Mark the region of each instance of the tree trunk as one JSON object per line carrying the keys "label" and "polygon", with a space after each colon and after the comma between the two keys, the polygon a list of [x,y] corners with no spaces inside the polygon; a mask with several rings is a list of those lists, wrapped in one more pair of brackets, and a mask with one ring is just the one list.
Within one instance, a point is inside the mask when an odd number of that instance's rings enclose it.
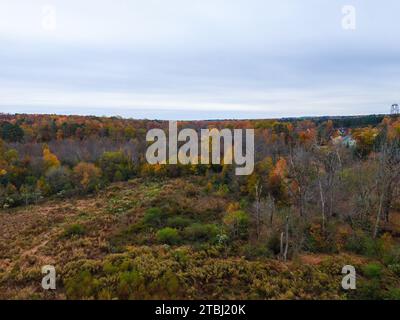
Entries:
{"label": "tree trunk", "polygon": [[379,229],[379,224],[381,219],[382,207],[383,199],[383,195],[380,196],[380,197],[378,213],[377,214],[375,225],[373,237],[375,239],[377,237]]}
{"label": "tree trunk", "polygon": [[287,257],[289,242],[289,218],[287,215],[286,219],[285,234],[285,248],[283,256],[283,260],[286,261],[287,261]]}
{"label": "tree trunk", "polygon": [[270,216],[270,224],[272,227],[274,214],[275,208],[275,204],[273,199],[271,199],[271,207],[270,211],[271,209]]}
{"label": "tree trunk", "polygon": [[261,215],[261,198],[262,186],[260,186],[257,182],[257,185],[255,186],[255,190],[256,204],[255,202],[256,210],[256,229],[257,239],[258,241],[260,237],[260,233]]}
{"label": "tree trunk", "polygon": [[385,194],[383,204],[383,210],[382,208],[383,213],[383,217],[386,222],[389,222],[390,208],[391,208],[392,200],[392,191],[390,187],[389,187]]}
{"label": "tree trunk", "polygon": [[321,180],[319,179],[319,184],[320,194],[321,202],[322,220],[322,233],[325,234],[325,202],[323,192]]}

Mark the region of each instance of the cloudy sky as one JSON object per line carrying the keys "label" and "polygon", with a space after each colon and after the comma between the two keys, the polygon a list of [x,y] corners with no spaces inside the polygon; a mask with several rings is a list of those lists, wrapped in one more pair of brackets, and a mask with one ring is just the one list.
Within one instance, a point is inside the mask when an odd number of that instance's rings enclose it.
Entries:
{"label": "cloudy sky", "polygon": [[[15,113],[42,113],[112,115],[138,118],[183,119],[250,118],[266,118],[286,116],[388,113],[391,103],[400,102],[400,1],[396,0],[300,0],[23,0],[0,0],[0,112]],[[342,10],[346,4],[355,8],[355,21],[351,11]]]}

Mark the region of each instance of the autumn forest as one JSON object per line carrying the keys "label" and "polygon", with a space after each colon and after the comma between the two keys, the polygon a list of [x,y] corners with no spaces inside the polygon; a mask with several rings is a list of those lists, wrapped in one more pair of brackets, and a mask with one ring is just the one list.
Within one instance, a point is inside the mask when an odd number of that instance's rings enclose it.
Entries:
{"label": "autumn forest", "polygon": [[[191,128],[197,131],[206,128],[255,129],[255,170],[250,176],[236,176],[233,165],[174,165],[148,164],[145,158],[147,131],[154,128],[167,129],[167,121],[125,119],[118,117],[0,114],[0,299],[346,299],[400,299],[400,117],[379,115],[347,117],[296,118],[257,120],[186,121],[177,122],[180,128]],[[40,286],[42,265],[54,265],[57,270],[57,290],[44,291]],[[357,290],[345,290],[342,286],[342,267],[351,264],[357,272]]]}

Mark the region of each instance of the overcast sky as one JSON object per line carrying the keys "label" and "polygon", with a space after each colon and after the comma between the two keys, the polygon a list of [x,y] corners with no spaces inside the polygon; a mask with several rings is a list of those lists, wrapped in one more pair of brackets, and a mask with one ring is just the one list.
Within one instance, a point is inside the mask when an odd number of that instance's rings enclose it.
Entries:
{"label": "overcast sky", "polygon": [[[328,0],[118,0],[0,0],[0,112],[117,115],[125,117],[171,119],[260,118],[288,116],[388,113],[391,103],[400,102],[400,0]],[[355,9],[355,29],[343,29],[344,5],[352,5]],[[347,18],[344,25],[349,26]]]}

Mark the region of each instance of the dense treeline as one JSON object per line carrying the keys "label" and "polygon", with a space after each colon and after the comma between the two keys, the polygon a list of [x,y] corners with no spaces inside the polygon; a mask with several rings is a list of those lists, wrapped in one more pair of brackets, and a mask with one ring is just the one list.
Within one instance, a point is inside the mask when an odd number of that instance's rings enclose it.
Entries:
{"label": "dense treeline", "polygon": [[367,115],[363,116],[327,116],[317,117],[295,118],[285,118],[281,120],[283,121],[294,122],[298,122],[304,120],[309,120],[315,122],[317,126],[324,122],[328,121],[332,121],[335,127],[354,128],[362,126],[375,126],[382,122],[385,116],[386,115]]}
{"label": "dense treeline", "polygon": [[[150,166],[143,160],[146,147],[145,136],[147,131],[155,127],[166,128],[167,122],[156,121],[74,116],[16,115],[0,115],[0,147],[1,151],[0,166],[0,205],[7,207],[30,203],[54,194],[69,195],[77,191],[91,192],[110,182],[127,180],[135,176],[158,175],[176,176],[188,174],[199,174],[204,175],[208,172],[220,172],[218,179],[228,185],[227,178],[232,180],[229,188],[236,187],[251,189],[251,184],[258,179],[254,175],[245,181],[232,177],[231,168],[218,166],[198,166],[194,167],[172,166]],[[200,121],[179,123],[183,127],[190,127],[196,129],[207,128],[256,128],[256,157],[258,162],[256,175],[265,177],[275,167],[289,160],[295,173],[298,168],[294,162],[299,156],[305,156],[298,161],[316,161],[317,171],[324,171],[324,158],[344,152],[343,157],[353,156],[354,162],[364,161],[373,151],[379,151],[385,132],[398,122],[387,118],[377,126],[353,129],[352,134],[357,141],[356,149],[347,151],[337,145],[346,145],[340,141],[341,136],[347,135],[346,140],[350,137],[350,129],[343,129],[343,124],[348,121],[348,127],[376,121],[376,116],[352,117],[340,120],[340,126],[335,125],[336,119],[318,123],[308,120],[289,122],[272,120],[254,121]],[[284,195],[277,190],[281,187],[270,187],[263,191],[275,196],[277,202],[287,202]],[[307,160],[308,156],[316,159]]]}

